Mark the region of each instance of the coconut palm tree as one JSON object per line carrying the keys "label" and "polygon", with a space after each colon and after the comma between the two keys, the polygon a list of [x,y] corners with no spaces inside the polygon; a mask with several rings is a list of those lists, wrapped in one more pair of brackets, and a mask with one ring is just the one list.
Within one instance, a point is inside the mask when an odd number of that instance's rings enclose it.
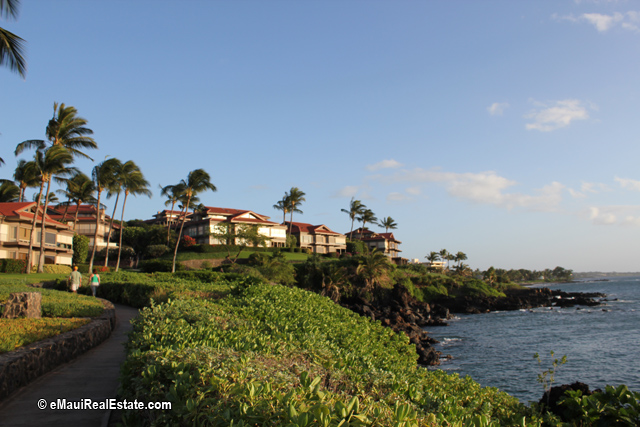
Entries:
{"label": "coconut palm tree", "polygon": [[38,187],[40,182],[37,172],[35,169],[35,165],[34,161],[27,161],[22,159],[18,161],[18,164],[14,172],[14,179],[18,184],[20,192],[19,195],[19,201],[24,201],[25,195],[25,190],[30,187]]}
{"label": "coconut palm tree", "polygon": [[[161,190],[161,195],[169,198],[165,202],[165,206],[171,205],[170,215],[173,215],[174,208],[176,203],[180,201],[180,197],[184,194],[184,187],[179,184],[175,185],[168,185],[164,187],[160,186]],[[169,218],[167,221],[167,244],[169,244],[170,238],[170,231],[172,227],[171,221]]]}
{"label": "coconut palm tree", "polygon": [[19,200],[20,188],[12,182],[7,180],[0,184],[0,202],[14,202]]}
{"label": "coconut palm tree", "polygon": [[186,217],[186,211],[190,205],[194,196],[206,190],[217,191],[217,189],[213,183],[211,183],[210,175],[202,169],[197,169],[190,172],[189,173],[186,180],[183,179],[178,185],[181,185],[184,190],[183,194],[186,199],[184,205],[185,209],[185,213],[182,217],[179,231],[176,242],[172,264],[172,273],[175,272],[175,264],[179,245]]}
{"label": "coconut palm tree", "polygon": [[[86,127],[88,120],[77,116],[77,108],[54,102],[54,115],[49,121],[46,130],[46,137],[52,146],[64,146],[73,156],[77,156],[93,160],[88,156],[79,149],[98,149],[97,144],[91,136],[94,132]],[[48,146],[44,140],[27,140],[18,144],[15,151],[15,155],[19,155],[23,150],[34,148],[41,150]]]}
{"label": "coconut palm tree", "polygon": [[[17,73],[24,79],[26,75],[26,61],[24,57],[24,40],[18,36],[0,27],[0,65],[8,64],[10,70]],[[17,19],[19,0],[0,0],[0,17],[6,16],[12,19]]]}
{"label": "coconut palm tree", "polygon": [[73,224],[73,229],[75,232],[80,205],[84,203],[88,203],[91,204],[97,202],[94,196],[95,190],[95,184],[85,173],[78,173],[67,181],[67,186],[66,193],[70,203],[74,203],[76,207]]}
{"label": "coconut palm tree", "polygon": [[285,198],[287,203],[287,209],[290,214],[289,235],[291,235],[292,226],[293,222],[293,212],[304,213],[298,208],[305,200],[305,193],[297,187],[292,187],[289,192],[285,192]]}
{"label": "coconut palm tree", "polygon": [[[76,170],[67,166],[73,162],[72,154],[65,148],[61,146],[53,146],[45,150],[40,150],[36,151],[35,160],[35,166],[39,174],[41,181],[40,190],[37,198],[36,213],[32,224],[31,243],[35,232],[35,222],[41,201],[45,183],[47,184],[45,201],[42,210],[41,238],[40,243],[40,253],[38,265],[38,273],[44,272],[45,250],[44,252],[45,240],[45,223],[46,213],[48,206],[50,194],[51,180],[71,174],[73,174]],[[28,255],[27,270],[29,270],[31,260],[32,244],[30,243],[30,250]]]}
{"label": "coconut palm tree", "polygon": [[356,274],[360,276],[365,282],[364,293],[373,290],[385,273],[391,269],[391,265],[387,256],[375,249],[362,257],[361,257],[360,262],[356,270]]}
{"label": "coconut palm tree", "polygon": [[431,251],[429,255],[425,257],[431,264],[431,265],[440,258],[439,252]]}
{"label": "coconut palm tree", "polygon": [[467,255],[464,253],[460,251],[459,251],[454,255],[454,259],[458,264],[459,267],[461,265],[463,261],[467,260]]}
{"label": "coconut palm tree", "polygon": [[100,213],[100,207],[101,193],[107,189],[112,183],[115,178],[115,172],[119,167],[121,163],[117,158],[111,158],[103,161],[94,167],[92,171],[92,179],[97,193],[96,204],[96,223],[92,251],[89,264],[89,271],[92,271],[96,250],[98,243],[98,235],[101,216]]}
{"label": "coconut palm tree", "polygon": [[121,222],[121,227],[119,240],[118,255],[116,267],[115,271],[117,272],[119,268],[122,246],[122,236],[124,228],[124,214],[127,198],[129,194],[135,195],[145,195],[151,198],[152,192],[148,189],[149,183],[144,177],[138,166],[131,160],[123,163],[118,173],[117,178],[124,192],[124,198],[122,207]]}
{"label": "coconut palm tree", "polygon": [[361,214],[367,207],[359,200],[357,200],[352,197],[350,204],[349,209],[341,209],[341,211],[347,213],[351,220],[351,230],[349,238],[351,239],[352,237],[354,222],[357,216]]}
{"label": "coconut palm tree", "polygon": [[288,203],[286,195],[284,197],[275,204],[274,203],[273,208],[277,210],[281,210],[283,213],[283,220],[282,224],[285,224],[286,220],[286,215],[288,212]]}
{"label": "coconut palm tree", "polygon": [[381,227],[385,228],[385,232],[388,233],[389,229],[397,229],[397,223],[390,216],[382,219],[378,224]]}
{"label": "coconut palm tree", "polygon": [[122,186],[120,180],[121,175],[123,172],[123,165],[124,164],[120,163],[115,166],[113,172],[114,175],[113,178],[108,184],[106,188],[106,198],[109,199],[115,194],[116,198],[113,209],[107,234],[106,243],[104,266],[107,267],[109,259],[109,248],[115,217],[120,195],[122,191]]}
{"label": "coconut palm tree", "polygon": [[443,261],[447,261],[447,270],[448,268],[449,252],[445,249],[443,249],[439,252],[440,258]]}
{"label": "coconut palm tree", "polygon": [[355,218],[359,221],[362,222],[362,233],[364,233],[366,223],[375,223],[377,220],[377,218],[371,209],[365,209],[360,212],[360,214]]}

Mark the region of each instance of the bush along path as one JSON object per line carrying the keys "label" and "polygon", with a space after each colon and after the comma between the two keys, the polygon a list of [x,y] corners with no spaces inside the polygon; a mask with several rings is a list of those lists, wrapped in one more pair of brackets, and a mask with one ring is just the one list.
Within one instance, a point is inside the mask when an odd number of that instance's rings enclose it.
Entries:
{"label": "bush along path", "polygon": [[[107,425],[111,413],[107,410],[52,410],[49,405],[59,399],[66,399],[67,404],[89,398],[94,402],[101,402],[115,397],[119,382],[120,367],[125,358],[124,344],[127,340],[127,334],[131,328],[130,320],[138,314],[138,310],[130,307],[116,305],[116,325],[110,337],[100,345],[38,378],[0,402],[0,425],[5,426],[63,425],[78,426],[94,426]],[[46,409],[40,409],[38,405],[46,401]]]}

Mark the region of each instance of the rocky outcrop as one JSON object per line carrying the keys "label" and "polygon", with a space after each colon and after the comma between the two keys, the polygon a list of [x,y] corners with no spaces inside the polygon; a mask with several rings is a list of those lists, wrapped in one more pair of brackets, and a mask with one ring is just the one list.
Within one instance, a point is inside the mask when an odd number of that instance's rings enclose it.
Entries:
{"label": "rocky outcrop", "polygon": [[571,422],[571,417],[564,414],[564,408],[559,404],[561,399],[565,397],[565,391],[580,391],[583,396],[589,396],[594,393],[602,391],[598,389],[591,392],[587,384],[580,382],[574,382],[573,384],[556,386],[552,387],[544,393],[543,397],[539,400],[539,405],[546,407],[547,410],[559,416],[564,422]]}
{"label": "rocky outcrop", "polygon": [[505,311],[525,309],[532,309],[538,307],[557,307],[561,308],[577,306],[595,306],[601,304],[596,298],[603,298],[605,294],[591,293],[569,293],[557,290],[551,290],[547,288],[525,288],[505,290],[505,297],[474,296],[459,296],[455,298],[448,297],[439,299],[436,304],[445,307],[454,313],[472,314],[485,313],[492,311]]}
{"label": "rocky outcrop", "polygon": [[88,324],[76,329],[23,347],[14,351],[0,355],[0,401],[11,393],[38,377],[55,368],[59,365],[67,362],[99,344],[109,337],[115,326],[116,320],[115,307],[109,301],[103,300],[105,307],[103,315],[93,320]]}
{"label": "rocky outcrop", "polygon": [[423,328],[427,326],[442,326],[447,324],[442,319],[446,319],[449,315],[447,310],[442,308],[434,309],[428,304],[417,301],[412,297],[404,286],[396,285],[389,300],[375,303],[358,297],[353,298],[343,303],[342,305],[361,315],[380,321],[383,326],[389,327],[395,331],[407,335],[411,343],[415,344],[418,355],[418,363],[422,365],[438,365],[441,353],[435,350],[433,346],[438,341],[428,336],[428,334]]}
{"label": "rocky outcrop", "polygon": [[24,317],[29,318],[41,318],[41,303],[42,295],[38,292],[22,292],[18,293],[11,293],[4,307],[4,311],[0,317],[11,319]]}

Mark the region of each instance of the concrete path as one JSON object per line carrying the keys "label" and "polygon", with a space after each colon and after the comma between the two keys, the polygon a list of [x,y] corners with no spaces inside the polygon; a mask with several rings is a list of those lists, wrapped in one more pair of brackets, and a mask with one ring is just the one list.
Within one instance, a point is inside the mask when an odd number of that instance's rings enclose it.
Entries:
{"label": "concrete path", "polygon": [[[119,380],[120,367],[125,359],[124,344],[127,340],[127,334],[131,329],[130,320],[138,314],[138,310],[127,306],[116,305],[116,327],[107,340],[70,362],[60,366],[23,387],[0,403],[0,427],[41,426],[69,426],[73,427],[96,426],[108,426],[111,413],[107,410],[51,410],[48,405],[58,399],[65,399],[69,402],[77,402],[81,399],[90,399],[94,402],[101,402],[111,398],[115,398]],[[40,399],[47,401],[47,409],[41,410],[38,406]]]}

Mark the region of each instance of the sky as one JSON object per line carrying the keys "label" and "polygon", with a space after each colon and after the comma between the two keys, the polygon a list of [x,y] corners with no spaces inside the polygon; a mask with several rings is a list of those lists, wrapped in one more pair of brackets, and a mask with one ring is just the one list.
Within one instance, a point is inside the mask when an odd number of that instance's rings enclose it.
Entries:
{"label": "sky", "polygon": [[[128,198],[124,219],[148,219],[165,206],[158,187],[177,183],[193,169],[205,168],[218,191],[200,194],[204,205],[251,210],[281,223],[282,213],[272,208],[292,186],[307,193],[295,220],[346,233],[352,228],[346,209],[352,197],[361,201],[380,218],[391,216],[399,226],[393,232],[405,258],[423,260],[432,251],[465,252],[470,268],[542,269],[560,266],[577,271],[640,271],[640,108],[640,1],[606,0],[511,1],[249,0],[230,1],[104,0],[22,0],[18,20],[0,20],[0,26],[26,39],[28,70],[25,80],[5,67],[0,68],[0,136],[1,178],[11,178],[18,158],[30,159],[30,152],[14,157],[15,145],[27,139],[42,139],[55,102],[74,106],[92,129],[100,149],[87,152],[98,163],[108,156],[136,162],[151,185],[153,197]],[[75,165],[88,175],[96,163],[80,159]],[[108,213],[113,209],[113,199],[106,201]]]}

